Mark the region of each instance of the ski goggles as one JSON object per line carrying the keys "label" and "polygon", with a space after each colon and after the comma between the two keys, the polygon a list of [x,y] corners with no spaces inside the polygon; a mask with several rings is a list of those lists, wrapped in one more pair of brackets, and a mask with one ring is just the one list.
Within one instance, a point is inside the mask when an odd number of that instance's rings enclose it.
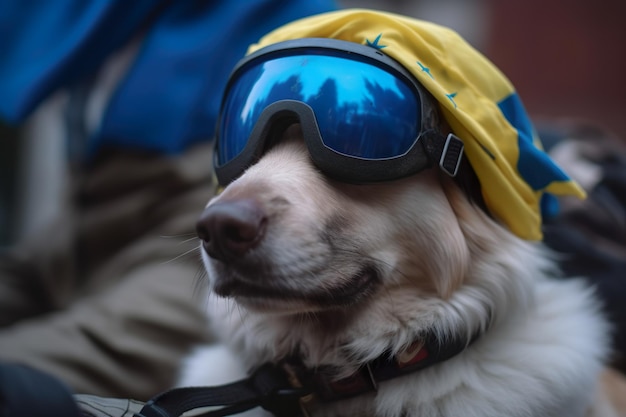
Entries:
{"label": "ski goggles", "polygon": [[226,185],[238,177],[276,143],[285,129],[292,124],[299,123],[313,164],[326,175],[342,182],[363,183],[393,180],[417,173],[435,163],[452,176],[456,175],[463,151],[463,142],[452,134],[444,134],[441,130],[437,102],[403,66],[374,48],[349,42],[332,39],[308,38],[281,42],[266,47],[244,58],[235,68],[226,87],[217,127],[214,158],[214,165],[219,184]]}

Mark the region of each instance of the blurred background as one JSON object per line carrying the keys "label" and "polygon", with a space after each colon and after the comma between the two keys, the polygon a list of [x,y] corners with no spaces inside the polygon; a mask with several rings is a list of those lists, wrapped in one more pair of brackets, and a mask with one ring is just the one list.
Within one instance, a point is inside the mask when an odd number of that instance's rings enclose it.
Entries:
{"label": "blurred background", "polygon": [[[626,2],[617,0],[449,0],[339,0],[340,5],[346,7],[365,7],[391,11],[443,24],[456,30],[497,65],[512,81],[535,121],[549,120],[576,119],[598,124],[612,131],[622,138],[626,138],[626,83],[623,78],[626,73],[626,25],[622,22],[626,12]],[[0,247],[7,246],[31,230],[36,230],[59,210],[58,196],[64,193],[64,148],[61,137],[55,134],[54,124],[34,123],[30,126],[49,126],[44,134],[26,135],[30,138],[40,138],[36,142],[19,137],[21,133],[0,124]],[[35,113],[33,122],[45,116]]]}

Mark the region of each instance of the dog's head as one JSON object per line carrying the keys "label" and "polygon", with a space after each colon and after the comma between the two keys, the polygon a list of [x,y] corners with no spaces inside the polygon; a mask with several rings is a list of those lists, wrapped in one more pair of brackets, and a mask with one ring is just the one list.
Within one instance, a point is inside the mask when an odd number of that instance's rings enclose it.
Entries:
{"label": "dog's head", "polygon": [[[262,158],[209,202],[198,224],[198,232],[203,242],[203,257],[213,292],[219,296],[230,298],[238,305],[255,313],[308,318],[315,322],[319,316],[352,317],[369,310],[379,314],[392,314],[404,303],[411,303],[411,315],[420,314],[425,321],[436,321],[437,309],[433,305],[446,305],[463,288],[491,287],[485,280],[502,281],[493,287],[504,286],[520,241],[474,205],[452,180],[435,167],[402,179],[377,184],[359,185],[334,181],[323,174],[311,162],[299,125],[292,125]],[[491,302],[486,294],[477,314],[484,319]]]}
{"label": "dog's head", "polygon": [[[468,339],[491,320],[497,320],[497,312],[529,299],[524,288],[535,272],[547,265],[521,237],[540,235],[539,201],[544,193],[532,187],[549,185],[558,171],[531,142],[533,136],[519,133],[533,131],[514,92],[510,92],[504,111],[490,100],[454,93],[438,97],[425,88],[433,79],[408,68],[415,62],[396,61],[375,48],[335,39],[304,38],[274,43],[247,56],[234,70],[225,92],[216,138],[216,175],[226,189],[208,204],[197,226],[212,290],[216,295],[233,300],[242,312],[254,311],[256,317],[270,316],[285,323],[281,337],[287,338],[295,323],[318,327],[318,334],[347,334],[358,327],[361,340],[396,337],[398,346],[409,343],[428,329],[444,337],[462,332]],[[469,162],[479,180],[491,218],[442,170],[454,176],[462,150],[455,153],[450,129],[464,137]],[[456,101],[469,100],[462,108],[478,111],[470,130],[454,117]],[[537,161],[539,175],[532,175],[532,186],[523,178],[531,161]],[[460,91],[466,78],[450,83],[448,91]],[[384,323],[373,336],[366,327],[374,323]],[[416,24],[417,33],[434,29]],[[509,124],[508,119],[525,122],[518,126]],[[491,69],[479,55],[476,61]],[[451,129],[440,119],[443,114]]]}

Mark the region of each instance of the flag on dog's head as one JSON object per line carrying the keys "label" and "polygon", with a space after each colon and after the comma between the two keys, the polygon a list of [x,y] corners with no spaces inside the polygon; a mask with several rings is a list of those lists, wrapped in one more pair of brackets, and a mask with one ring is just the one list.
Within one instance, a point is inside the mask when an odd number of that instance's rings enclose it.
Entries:
{"label": "flag on dog's head", "polygon": [[541,240],[542,209],[554,209],[556,203],[554,195],[571,195],[584,198],[585,192],[563,172],[545,153],[520,99],[511,83],[493,64],[452,30],[435,24],[390,13],[358,9],[349,9],[305,18],[286,25],[268,34],[249,49],[249,53],[268,45],[287,40],[305,38],[332,38],[367,45],[378,49],[403,65],[439,102],[442,114],[456,135],[463,140],[467,157],[478,177],[485,202],[492,215],[500,220],[514,233],[524,239]]}

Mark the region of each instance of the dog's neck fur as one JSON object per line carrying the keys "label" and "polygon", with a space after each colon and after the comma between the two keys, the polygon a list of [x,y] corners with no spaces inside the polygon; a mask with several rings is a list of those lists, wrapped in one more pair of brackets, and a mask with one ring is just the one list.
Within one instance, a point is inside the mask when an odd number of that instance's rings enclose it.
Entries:
{"label": "dog's neck fur", "polygon": [[[584,415],[585,405],[593,394],[594,381],[590,378],[580,378],[576,368],[592,368],[599,372],[605,351],[605,328],[598,328],[588,314],[597,308],[580,282],[570,281],[558,284],[540,278],[538,294],[525,282],[546,274],[540,270],[550,264],[537,263],[537,252],[525,245],[509,255],[525,265],[526,276],[499,276],[504,282],[487,283],[479,278],[458,291],[448,300],[421,299],[418,295],[392,291],[386,296],[393,297],[396,308],[390,309],[388,303],[376,303],[363,309],[354,317],[340,319],[338,314],[301,317],[250,315],[244,310],[222,318],[241,322],[231,340],[241,353],[241,358],[249,369],[267,361],[277,361],[297,350],[308,367],[332,365],[340,371],[336,377],[348,376],[363,364],[387,352],[397,354],[427,329],[439,329],[442,342],[452,335],[470,338],[476,329],[485,328],[485,332],[474,344],[452,359],[412,375],[388,381],[380,386],[376,398],[371,394],[349,400],[321,405],[315,416],[390,416],[417,415],[422,416],[461,415],[492,416],[529,416]],[[373,317],[384,314],[388,327],[376,328],[367,324]],[[561,356],[568,346],[575,346],[578,351],[565,358]],[[534,357],[533,348],[539,342],[545,349],[538,350],[539,357]],[[491,327],[487,329],[489,312],[494,313]],[[221,300],[228,311],[237,308]],[[563,386],[563,378],[572,381],[570,386]],[[491,270],[499,266],[491,264],[482,266]],[[427,303],[429,308],[418,308]],[[565,291],[570,297],[562,297]]]}
{"label": "dog's neck fur", "polygon": [[[440,416],[512,417],[583,416],[593,396],[597,377],[607,353],[607,329],[591,293],[580,280],[561,280],[541,246],[520,240],[468,201],[459,188],[430,171],[394,184],[394,188],[356,189],[328,183],[307,162],[305,148],[295,143],[287,143],[274,149],[222,193],[224,200],[244,194],[271,200],[273,187],[262,188],[264,183],[280,183],[281,192],[293,198],[292,212],[299,213],[311,206],[318,219],[327,219],[329,210],[341,211],[346,203],[360,222],[355,234],[370,237],[385,236],[367,246],[376,248],[379,265],[388,265],[383,242],[406,239],[425,253],[406,254],[404,274],[394,275],[395,267],[383,272],[385,283],[355,305],[336,307],[329,311],[293,314],[250,311],[237,301],[212,296],[209,310],[216,332],[231,345],[243,367],[249,370],[266,362],[277,362],[297,352],[307,367],[329,366],[336,370],[336,378],[346,377],[381,355],[397,355],[430,331],[443,343],[458,338],[468,343],[478,331],[482,336],[457,356],[421,371],[381,383],[377,393],[321,405],[313,411],[313,416],[359,416],[363,417]],[[370,227],[364,214],[385,209],[385,219]],[[314,195],[321,190],[327,194],[326,205],[315,201]],[[285,250],[286,243],[278,238],[274,243]],[[300,177],[299,188],[294,185],[292,174]],[[405,216],[408,207],[420,216]]]}
{"label": "dog's neck fur", "polygon": [[[216,299],[223,314],[216,322],[229,328],[229,337],[248,369],[268,361],[277,361],[298,351],[307,367],[334,366],[338,378],[350,375],[365,363],[385,354],[396,355],[426,332],[435,331],[442,343],[453,337],[463,337],[469,342],[476,331],[484,332],[478,341],[456,357],[415,374],[381,384],[377,397],[371,395],[324,405],[313,415],[327,416],[376,415],[396,417],[406,415],[432,416],[449,415],[471,415],[473,409],[481,416],[542,416],[559,415],[565,409],[568,416],[582,415],[587,400],[593,393],[593,379],[578,378],[576,367],[592,368],[599,372],[606,345],[606,328],[598,327],[597,306],[578,280],[556,283],[545,278],[552,274],[553,265],[537,247],[495,229],[494,233],[503,235],[490,242],[477,240],[471,244],[482,245],[497,244],[488,258],[477,259],[465,283],[447,299],[428,297],[404,287],[392,288],[347,312],[338,311],[298,316],[253,314],[227,300]],[[563,387],[562,381],[547,389],[551,379],[561,381],[568,372],[573,386]],[[575,346],[577,351],[567,358],[560,357],[567,346]],[[533,357],[533,348],[537,343],[547,348],[538,352],[541,357]],[[485,251],[477,247],[471,255],[480,258]],[[382,319],[385,327],[371,326]],[[521,355],[512,364],[509,356]],[[554,349],[544,346],[554,342]]]}

